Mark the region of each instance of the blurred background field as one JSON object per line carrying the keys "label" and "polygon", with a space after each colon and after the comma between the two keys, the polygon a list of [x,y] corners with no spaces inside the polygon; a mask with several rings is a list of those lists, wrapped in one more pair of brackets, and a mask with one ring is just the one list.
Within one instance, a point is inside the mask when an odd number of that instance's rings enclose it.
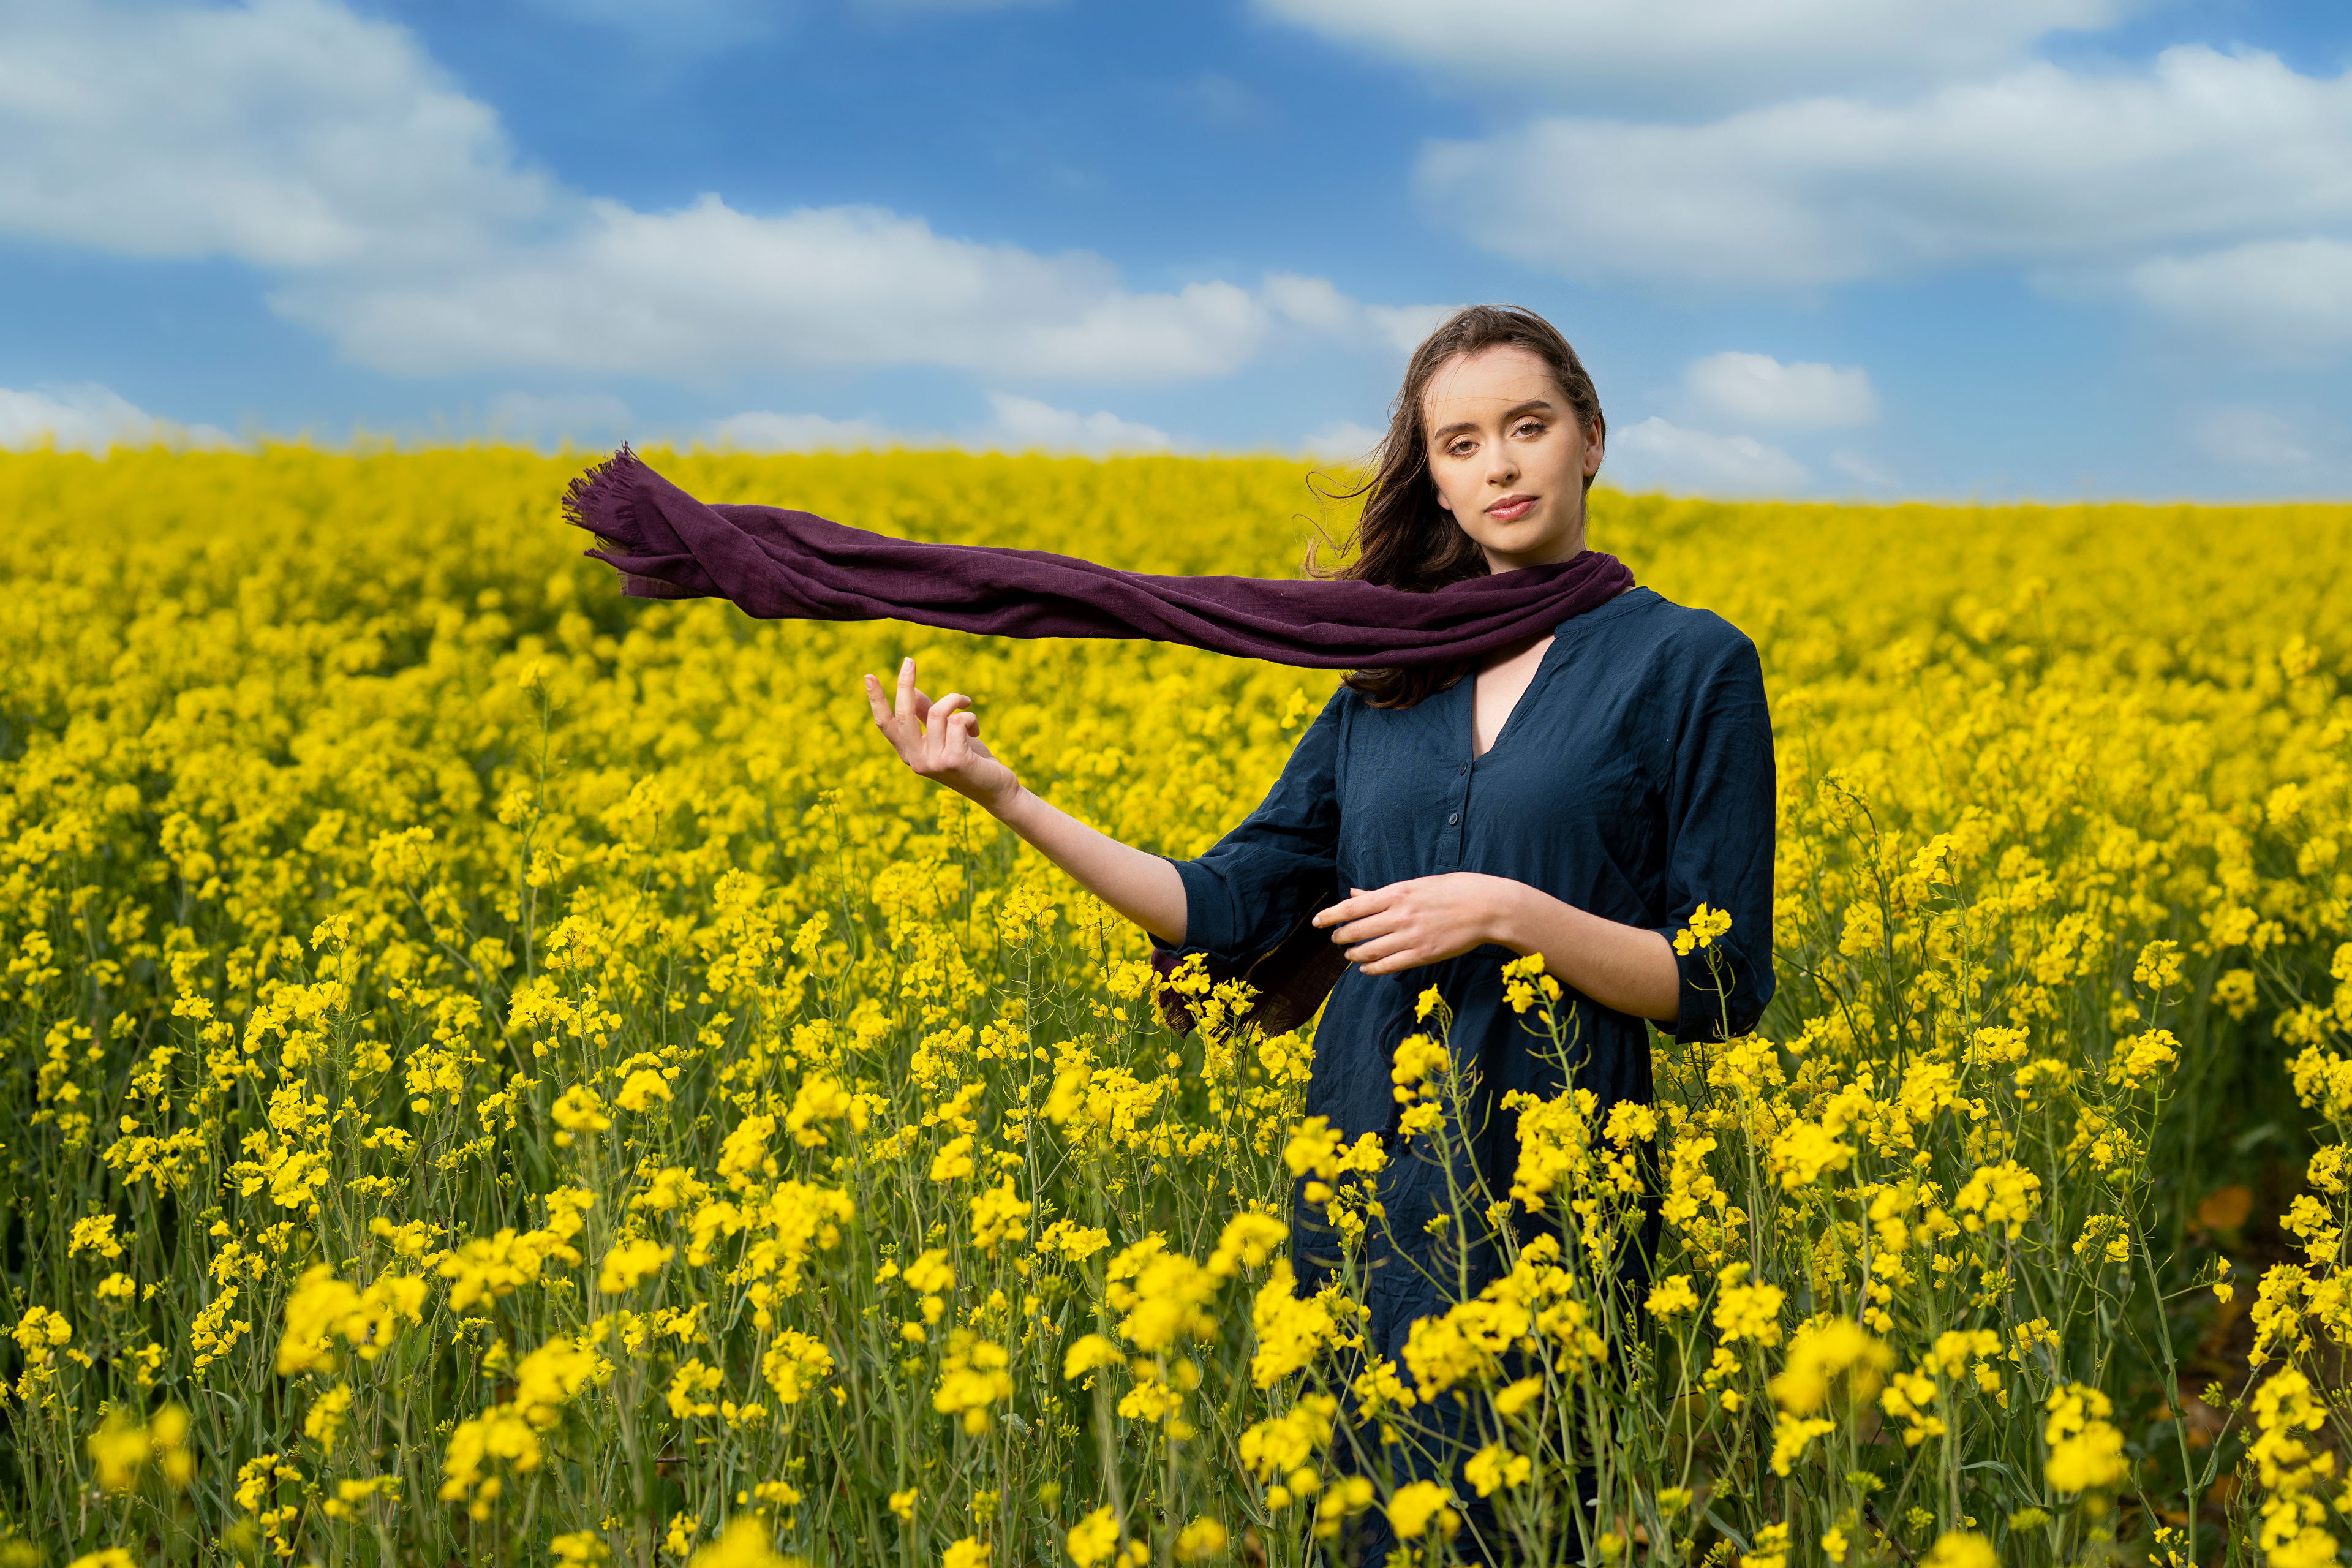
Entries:
{"label": "blurred background field", "polygon": [[[132,1561],[721,1561],[907,1562],[1303,1561],[1316,1529],[1420,1501],[1345,1484],[1319,1405],[1346,1325],[1286,1320],[1279,1233],[1236,1220],[1286,1209],[1307,1040],[1165,1031],[1145,991],[1142,941],[993,826],[908,776],[872,732],[857,678],[918,654],[929,687],[974,692],[989,740],[1045,797],[1146,848],[1196,854],[1253,806],[1334,678],[1140,644],[994,643],[893,625],[755,624],[725,605],[627,602],[555,508],[580,459],[482,447],[360,455],[283,448],[0,456],[12,590],[0,604],[1,1369],[0,1519],[50,1563],[118,1547]],[[1608,1448],[1581,1531],[1595,1561],[1900,1562],[2336,1561],[2330,1397],[2352,1317],[2337,1279],[2352,1102],[2352,507],[1720,505],[1596,491],[1591,539],[1671,599],[1719,611],[1759,645],[1780,743],[1779,994],[1756,1041],[1658,1050],[1668,1226],[1658,1266],[1695,1303],[1610,1329],[1636,1353],[1596,1367],[1559,1319],[1528,1329],[1559,1439]],[[1292,460],[1005,458],[940,453],[773,458],[648,453],[703,500],[773,501],[901,535],[1066,551],[1139,571],[1289,575],[1324,510]],[[1556,1545],[1580,1506],[1534,1415],[1504,1419],[1534,1473],[1487,1472],[1512,1531]],[[1810,1405],[1788,1375],[1834,1321],[1864,1332]],[[1507,1355],[1409,1377],[1496,1403]],[[1428,1499],[1428,1557],[1464,1548]],[[1630,1414],[1579,1427],[1579,1397]]]}

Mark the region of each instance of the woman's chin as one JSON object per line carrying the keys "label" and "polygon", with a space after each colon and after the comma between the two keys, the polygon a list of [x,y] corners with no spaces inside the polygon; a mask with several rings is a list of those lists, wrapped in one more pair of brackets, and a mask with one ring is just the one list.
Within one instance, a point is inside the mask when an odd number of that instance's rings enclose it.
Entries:
{"label": "woman's chin", "polygon": [[1573,558],[1584,548],[1580,531],[1531,530],[1499,539],[1489,537],[1478,541],[1486,554],[1491,572],[1501,572],[1560,563]]}

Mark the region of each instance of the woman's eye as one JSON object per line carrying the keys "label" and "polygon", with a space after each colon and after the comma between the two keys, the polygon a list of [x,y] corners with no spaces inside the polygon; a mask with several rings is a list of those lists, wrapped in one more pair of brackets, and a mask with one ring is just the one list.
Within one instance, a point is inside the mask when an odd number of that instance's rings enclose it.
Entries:
{"label": "woman's eye", "polygon": [[1544,427],[1539,421],[1529,420],[1523,423],[1516,429],[1515,434],[1524,436],[1532,434],[1539,435]]}

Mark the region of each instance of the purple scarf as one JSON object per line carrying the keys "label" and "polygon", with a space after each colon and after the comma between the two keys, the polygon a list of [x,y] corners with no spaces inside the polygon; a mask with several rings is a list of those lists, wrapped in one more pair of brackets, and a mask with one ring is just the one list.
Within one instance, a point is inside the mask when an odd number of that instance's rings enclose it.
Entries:
{"label": "purple scarf", "polygon": [[604,548],[586,552],[619,569],[628,595],[667,598],[724,596],[755,617],[843,621],[892,619],[989,636],[1153,639],[1308,668],[1404,668],[1475,658],[1544,632],[1633,586],[1632,572],[1612,555],[1586,551],[1569,561],[1459,582],[1429,594],[1349,580],[1286,581],[1223,576],[1154,576],[1118,571],[1074,558],[1035,551],[907,542],[846,527],[806,513],[755,505],[705,505],[663,479],[625,447],[572,483],[562,503],[569,521],[596,535]]}

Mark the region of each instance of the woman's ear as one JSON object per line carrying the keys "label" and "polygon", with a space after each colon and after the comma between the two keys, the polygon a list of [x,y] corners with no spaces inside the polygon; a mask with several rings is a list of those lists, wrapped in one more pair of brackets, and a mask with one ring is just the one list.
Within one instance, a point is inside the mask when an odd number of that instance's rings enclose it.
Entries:
{"label": "woman's ear", "polygon": [[1582,472],[1588,478],[1596,475],[1603,460],[1605,445],[1605,432],[1596,429],[1586,431],[1585,451],[1582,463]]}

